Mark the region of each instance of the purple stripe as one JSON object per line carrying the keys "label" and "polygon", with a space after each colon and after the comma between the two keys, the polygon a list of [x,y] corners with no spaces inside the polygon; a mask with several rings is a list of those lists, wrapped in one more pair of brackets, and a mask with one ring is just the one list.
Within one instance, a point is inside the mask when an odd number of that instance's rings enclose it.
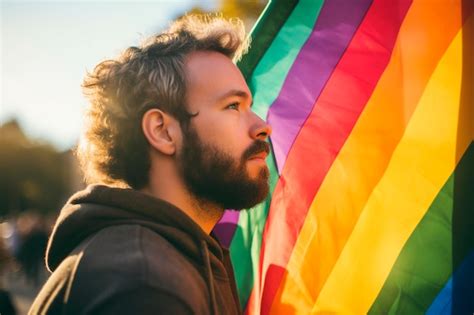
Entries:
{"label": "purple stripe", "polygon": [[357,29],[364,17],[372,1],[368,0],[326,0],[312,33],[298,55],[286,78],[279,95],[270,108],[267,119],[273,129],[271,139],[279,173],[283,168],[288,153],[300,129],[311,112],[314,104]]}
{"label": "purple stripe", "polygon": [[213,231],[214,233],[222,244],[223,245],[228,248],[234,235],[239,218],[239,211],[231,210],[226,210],[222,218],[215,227]]}

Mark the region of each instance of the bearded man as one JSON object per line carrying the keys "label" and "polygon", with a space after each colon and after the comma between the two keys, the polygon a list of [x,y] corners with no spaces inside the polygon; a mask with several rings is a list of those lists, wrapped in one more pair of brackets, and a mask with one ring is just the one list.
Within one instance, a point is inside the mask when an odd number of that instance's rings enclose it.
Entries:
{"label": "bearded man", "polygon": [[61,211],[49,241],[46,260],[48,268],[53,272],[30,309],[31,314],[241,314],[229,254],[212,235],[211,231],[226,209],[241,209],[251,207],[263,200],[268,193],[268,170],[265,159],[270,149],[267,141],[271,128],[252,111],[252,96],[240,71],[233,62],[246,50],[243,23],[218,18],[187,16],[172,24],[166,32],[148,39],[141,47],[130,47],[116,59],[102,62],[85,78],[83,86],[90,101],[85,131],[77,152],[89,187],[72,196]]}

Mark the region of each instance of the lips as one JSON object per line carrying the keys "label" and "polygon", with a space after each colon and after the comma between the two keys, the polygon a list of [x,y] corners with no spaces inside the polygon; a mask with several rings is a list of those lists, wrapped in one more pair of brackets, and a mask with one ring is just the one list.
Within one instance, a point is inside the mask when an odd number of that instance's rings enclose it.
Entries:
{"label": "lips", "polygon": [[258,159],[260,159],[265,160],[268,154],[267,152],[261,152],[256,154],[255,154],[250,157],[249,160]]}

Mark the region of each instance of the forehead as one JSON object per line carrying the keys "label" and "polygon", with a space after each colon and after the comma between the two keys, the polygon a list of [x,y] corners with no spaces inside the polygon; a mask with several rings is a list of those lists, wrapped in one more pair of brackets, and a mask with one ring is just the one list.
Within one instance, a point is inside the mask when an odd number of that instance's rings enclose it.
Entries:
{"label": "forehead", "polygon": [[238,90],[246,92],[250,95],[249,89],[239,69],[232,62],[229,58],[219,52],[202,51],[190,53],[186,58],[185,67],[186,72],[187,98],[190,104],[201,101],[206,102],[212,101],[232,90]]}

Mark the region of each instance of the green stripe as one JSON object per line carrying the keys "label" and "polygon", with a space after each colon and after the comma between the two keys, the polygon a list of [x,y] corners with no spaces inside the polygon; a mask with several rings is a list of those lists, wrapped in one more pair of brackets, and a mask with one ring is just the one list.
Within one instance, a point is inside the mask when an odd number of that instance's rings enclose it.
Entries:
{"label": "green stripe", "polygon": [[253,109],[262,119],[266,119],[269,108],[278,96],[289,71],[297,57],[301,49],[311,34],[324,2],[323,0],[301,0],[295,8],[285,24],[282,28],[253,72],[252,76],[247,81],[252,92],[254,104]]}
{"label": "green stripe", "polygon": [[237,64],[246,79],[250,78],[250,76],[262,57],[265,53],[280,29],[284,24],[299,0],[270,0],[266,7],[259,18],[251,32],[251,48],[247,54],[246,53]]}
{"label": "green stripe", "polygon": [[[256,67],[253,63],[258,57],[252,56],[245,58],[238,64],[247,79],[253,70],[253,76],[247,80],[254,97],[253,109],[262,119],[266,118],[269,108],[278,95],[286,77],[300,50],[310,35],[318,17],[324,0],[301,0],[296,7],[285,6],[286,10],[294,9],[289,16],[277,11],[282,9],[282,2],[289,3],[291,1],[272,1],[265,11],[251,35],[256,38],[248,54],[259,54],[260,61]],[[238,225],[230,246],[230,250],[241,304],[244,309],[254,284],[254,271],[258,269],[263,232],[272,196],[270,194],[264,202],[251,209],[241,211]],[[281,23],[282,16],[289,17],[272,42],[268,37],[261,40],[259,32],[263,32],[268,23]],[[267,159],[270,171],[270,193],[274,190],[279,177],[274,158],[273,153]]]}
{"label": "green stripe", "polygon": [[474,143],[471,143],[455,170],[440,191],[425,215],[412,234],[403,248],[376,300],[368,313],[373,314],[424,314],[461,262],[474,248],[474,240],[472,228],[474,224],[474,195],[472,189],[474,185]]}

